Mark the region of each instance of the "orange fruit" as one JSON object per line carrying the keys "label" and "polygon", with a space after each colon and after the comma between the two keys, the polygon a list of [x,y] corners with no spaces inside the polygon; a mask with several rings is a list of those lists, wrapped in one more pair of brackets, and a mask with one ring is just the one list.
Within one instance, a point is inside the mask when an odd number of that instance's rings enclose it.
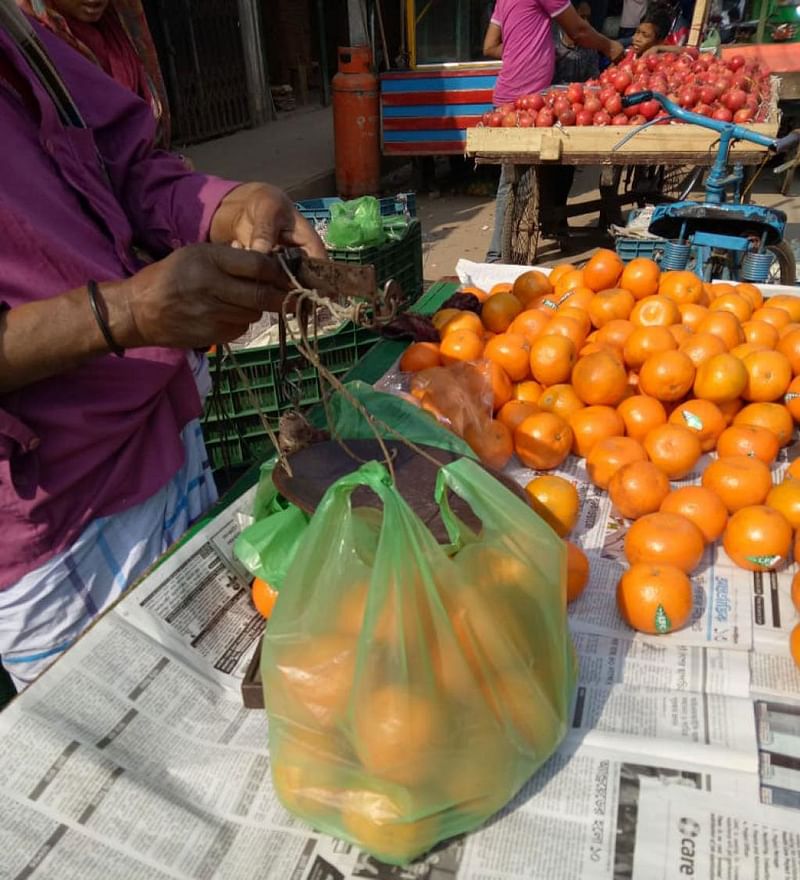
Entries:
{"label": "orange fruit", "polygon": [[479,316],[473,312],[469,311],[460,311],[457,315],[446,321],[439,331],[441,339],[445,338],[447,334],[460,330],[469,330],[481,337],[485,329]]}
{"label": "orange fruit", "polygon": [[500,292],[492,295],[483,303],[481,311],[481,319],[485,328],[496,333],[502,333],[507,331],[512,322],[523,310],[522,304],[509,292]]}
{"label": "orange fruit", "polygon": [[653,326],[651,327],[635,327],[626,340],[623,347],[623,357],[626,365],[632,369],[639,369],[650,356],[663,352],[674,350],[678,347],[678,343],[667,327]]}
{"label": "orange fruit", "polygon": [[695,367],[687,355],[679,351],[665,351],[650,356],[642,366],[639,375],[639,387],[644,394],[663,401],[674,401],[682,399],[692,387],[695,376]]}
{"label": "orange fruit", "polygon": [[743,361],[751,354],[759,352],[768,351],[768,349],[765,345],[757,343],[748,343],[746,342],[734,347],[730,352],[734,356]]}
{"label": "orange fruit", "polygon": [[598,344],[615,348],[619,350],[623,349],[626,341],[634,330],[634,325],[629,321],[625,319],[613,319],[605,324],[598,332],[597,337]]}
{"label": "orange fruit", "polygon": [[663,564],[641,563],[632,566],[622,575],[617,586],[617,607],[624,621],[635,630],[652,635],[664,634],[682,628],[690,619],[693,607],[693,593],[690,580],[680,568]]}
{"label": "orange fruit", "polygon": [[718,407],[712,402],[700,399],[692,399],[677,406],[670,415],[669,422],[682,425],[697,434],[703,452],[710,452],[716,448],[718,438],[726,428],[726,422]]}
{"label": "orange fruit", "polygon": [[584,407],[584,404],[577,395],[572,385],[562,383],[545,389],[539,399],[537,404],[540,410],[554,413],[567,420],[573,412]]}
{"label": "orange fruit", "polygon": [[633,520],[645,515],[658,511],[670,491],[670,485],[667,477],[662,471],[649,461],[635,461],[620,468],[611,478],[608,488],[609,497],[614,505],[625,518]]}
{"label": "orange fruit", "polygon": [[[797,612],[800,613],[800,571],[798,571],[793,578],[791,586],[791,598],[794,606]],[[800,659],[797,659],[798,665],[800,665]]]}
{"label": "orange fruit", "polygon": [[568,263],[563,263],[555,265],[548,276],[549,281],[554,287],[563,276],[570,272],[575,270],[575,265]]}
{"label": "orange fruit", "polygon": [[527,309],[515,317],[508,329],[508,332],[521,335],[530,343],[543,333],[551,318],[549,314],[537,309]]}
{"label": "orange fruit", "polygon": [[569,424],[559,416],[552,413],[542,412],[529,417],[514,431],[514,447],[519,458],[526,467],[537,470],[548,470],[556,468],[566,459],[572,445],[573,433]]}
{"label": "orange fruit", "polygon": [[735,291],[749,300],[754,309],[757,309],[761,307],[763,303],[763,296],[759,288],[752,284],[748,283],[740,283],[735,286]]}
{"label": "orange fruit", "polygon": [[792,541],[792,529],[782,513],[768,506],[759,504],[741,508],[730,517],[723,538],[723,546],[727,555],[738,566],[750,571],[769,571],[780,567],[787,561]]}
{"label": "orange fruit", "polygon": [[629,528],[624,541],[625,555],[631,565],[642,563],[673,565],[688,574],[695,569],[702,559],[705,547],[704,535],[693,522],[679,514],[658,511],[639,518]]}
{"label": "orange fruit", "polygon": [[534,379],[546,387],[568,381],[571,375],[573,367],[577,360],[576,347],[572,341],[564,336],[548,334],[537,338],[530,345],[530,368]]}
{"label": "orange fruit", "polygon": [[613,320],[623,320],[628,318],[635,304],[633,294],[626,290],[619,288],[601,289],[588,304],[587,311],[593,325],[598,329]]}
{"label": "orange fruit", "polygon": [[482,356],[484,347],[482,339],[475,333],[469,330],[456,330],[446,335],[440,345],[440,355],[442,363],[446,365],[458,362],[465,362],[477,360]]}
{"label": "orange fruit", "polygon": [[[435,815],[416,819],[409,819],[407,810],[403,804],[403,798],[395,798],[382,791],[357,788],[345,792],[338,810],[345,833],[359,848],[374,853],[383,860],[399,864],[405,864],[430,849],[440,836],[440,825]],[[311,779],[306,786],[313,789],[315,780]]]}
{"label": "orange fruit", "polygon": [[666,412],[662,403],[657,399],[643,395],[634,395],[622,401],[616,409],[624,421],[626,435],[642,443],[647,433],[653,428],[666,423],[667,419]]}
{"label": "orange fruit", "polygon": [[486,361],[492,392],[493,411],[497,412],[511,399],[513,387],[511,381],[503,368],[491,361]]}
{"label": "orange fruit", "polygon": [[511,282],[498,282],[491,287],[488,292],[490,296],[494,295],[498,293],[504,293],[512,291],[513,285]]}
{"label": "orange fruit", "polygon": [[[780,337],[771,347],[775,348],[787,357],[790,363],[793,375],[800,373],[800,330],[795,329]],[[774,327],[768,324],[764,324],[772,329],[777,333]]]}
{"label": "orange fruit", "polygon": [[658,264],[648,258],[636,258],[624,266],[619,286],[631,292],[637,301],[658,293],[659,282],[661,273]]}
{"label": "orange fruit", "polygon": [[625,431],[625,426],[621,416],[615,409],[605,406],[588,406],[575,412],[569,417],[568,421],[573,433],[572,451],[578,456],[587,457],[596,443],[600,440],[608,437],[623,436]]}
{"label": "orange fruit", "polygon": [[679,514],[693,522],[703,535],[704,539],[707,543],[714,543],[722,534],[728,519],[728,512],[723,503],[716,494],[709,489],[702,486],[685,486],[670,492],[664,499],[660,507],[661,512]]}
{"label": "orange fruit", "polygon": [[557,313],[567,308],[577,308],[585,311],[589,303],[595,297],[595,292],[588,287],[582,286],[566,291],[557,301]]}
{"label": "orange fruit", "polygon": [[783,396],[787,390],[792,379],[792,369],[788,357],[778,351],[760,351],[748,355],[744,360],[744,365],[748,375],[747,383],[741,395],[745,400],[753,402],[765,402],[777,400]]}
{"label": "orange fruit", "polygon": [[553,297],[553,285],[547,274],[537,270],[528,270],[517,277],[512,286],[511,291],[518,301],[527,309],[531,303],[545,297]]}
{"label": "orange fruit", "polygon": [[536,404],[544,388],[539,383],[532,380],[528,380],[514,384],[512,392],[512,399],[519,400]]}
{"label": "orange fruit", "polygon": [[731,426],[736,415],[742,408],[744,404],[740,398],[737,398],[732,401],[720,402],[716,404],[725,419],[726,425]]}
{"label": "orange fruit", "polygon": [[467,427],[464,433],[464,439],[486,467],[499,471],[503,469],[513,455],[514,447],[511,430],[501,421],[492,419],[482,423],[476,423]]}
{"label": "orange fruit", "polygon": [[556,318],[565,317],[577,322],[580,326],[582,330],[584,339],[593,329],[591,320],[588,313],[585,309],[567,305],[559,307],[556,313]]}
{"label": "orange fruit", "polygon": [[788,445],[792,439],[794,431],[794,422],[788,409],[783,405],[772,402],[765,402],[761,403],[750,403],[739,411],[734,418],[734,425],[754,425],[766,428],[774,433],[782,446]]}
{"label": "orange fruit", "polygon": [[681,324],[689,329],[690,331],[695,332],[698,325],[706,315],[708,311],[708,307],[695,303],[685,303],[679,305],[679,310],[681,317]]}
{"label": "orange fruit", "polygon": [[777,294],[769,298],[767,306],[781,308],[788,312],[792,322],[800,322],[800,297],[793,295],[781,294]]}
{"label": "orange fruit", "polygon": [[742,323],[749,321],[753,312],[753,308],[749,300],[737,293],[726,293],[713,300],[709,306],[709,311],[726,311],[732,314]]}
{"label": "orange fruit", "polygon": [[726,428],[719,437],[717,443],[717,453],[720,458],[734,456],[745,456],[759,459],[769,466],[776,458],[780,449],[780,444],[776,435],[765,428],[751,425],[733,425]]}
{"label": "orange fruit", "polygon": [[583,345],[586,337],[586,333],[581,323],[578,321],[565,315],[558,315],[547,324],[546,335],[558,335],[566,337],[572,341],[577,352]]}
{"label": "orange fruit", "polygon": [[590,571],[589,560],[581,548],[568,540],[566,544],[567,548],[567,602],[573,602],[581,595],[588,581]]}
{"label": "orange fruit", "polygon": [[601,351],[579,358],[572,370],[571,382],[579,398],[585,403],[591,405],[617,405],[625,396],[628,383],[628,377],[624,367],[618,358],[609,352]]}
{"label": "orange fruit", "polygon": [[418,372],[422,370],[440,366],[441,362],[438,344],[430,342],[418,342],[410,344],[401,357],[398,368],[403,372]]}
{"label": "orange fruit", "polygon": [[512,399],[503,405],[497,413],[497,420],[503,424],[513,433],[517,426],[529,416],[541,411],[536,404],[527,401]]}
{"label": "orange fruit", "polygon": [[715,459],[709,463],[702,475],[702,485],[714,492],[722,501],[728,511],[732,513],[745,507],[763,504],[772,486],[771,474],[768,466],[760,459],[743,456],[731,456]]}
{"label": "orange fruit", "polygon": [[498,334],[487,342],[484,349],[483,357],[498,364],[506,373],[512,381],[517,382],[525,380],[529,375],[530,369],[529,344],[524,336],[515,333],[508,332]]}
{"label": "orange fruit", "polygon": [[800,529],[800,481],[790,478],[771,488],[765,502],[767,506],[779,511],[786,519],[794,531]]}
{"label": "orange fruit", "polygon": [[784,396],[784,404],[786,408],[795,422],[800,422],[800,375],[791,381]]}
{"label": "orange fruit", "polygon": [[685,478],[693,469],[702,453],[700,441],[697,434],[682,425],[668,423],[652,429],[645,437],[644,446],[651,461],[666,474],[670,480],[679,480]]}
{"label": "orange fruit", "polygon": [[574,290],[587,286],[584,281],[584,274],[582,269],[572,269],[559,277],[557,281],[553,282],[554,290],[554,300],[558,303],[564,298],[566,294]]}
{"label": "orange fruit", "polygon": [[615,251],[609,249],[601,248],[595,252],[584,267],[583,272],[585,285],[596,291],[599,291],[614,287],[622,275],[624,267],[622,261]]}
{"label": "orange fruit", "polygon": [[593,483],[600,488],[607,489],[611,479],[618,470],[625,465],[635,461],[647,461],[647,456],[645,450],[639,442],[629,437],[607,437],[598,441],[593,447],[586,460],[588,474]]}
{"label": "orange fruit", "polygon": [[716,355],[726,353],[727,349],[723,341],[709,333],[701,333],[695,332],[689,338],[682,341],[679,345],[679,349],[689,357],[697,368]]}
{"label": "orange fruit", "polygon": [[728,351],[745,341],[744,333],[740,322],[736,316],[726,311],[709,311],[708,314],[700,321],[696,328],[696,333],[708,333],[721,339]]}
{"label": "orange fruit", "polygon": [[677,271],[673,270],[661,274],[658,293],[663,296],[670,299],[679,304],[700,302],[703,291],[703,283],[694,273],[687,271]]}
{"label": "orange fruit", "polygon": [[338,634],[318,634],[313,641],[282,649],[276,660],[276,682],[278,691],[309,716],[317,726],[328,727],[336,723],[345,711],[352,689],[355,672],[356,643],[352,637]]}
{"label": "orange fruit", "polygon": [[672,324],[667,329],[675,340],[678,346],[692,336],[692,332],[683,324]]}
{"label": "orange fruit", "polygon": [[266,619],[270,617],[278,597],[278,591],[273,588],[265,580],[255,577],[251,584],[251,597],[253,604],[260,615]]}
{"label": "orange fruit", "polygon": [[790,654],[794,661],[796,666],[800,667],[800,623],[795,625],[790,634],[789,641]]}
{"label": "orange fruit", "polygon": [[579,515],[580,499],[574,484],[563,478],[555,475],[542,475],[531,480],[524,488],[532,507],[540,517],[548,523],[561,538],[566,537],[576,525]]}
{"label": "orange fruit", "polygon": [[663,296],[658,295],[645,298],[637,302],[630,315],[630,319],[635,326],[661,326],[665,327],[681,322],[681,316],[677,303]]}
{"label": "orange fruit", "polygon": [[444,719],[436,702],[425,696],[416,694],[407,687],[387,684],[371,692],[369,700],[356,701],[353,725],[355,735],[353,739],[357,755],[367,772],[383,779],[403,785],[416,785],[428,775],[433,745],[441,739]]}
{"label": "orange fruit", "polygon": [[[712,356],[697,368],[693,388],[696,397],[708,400],[717,403],[724,403],[739,398],[747,385],[748,375],[744,363],[733,355],[728,352]],[[727,313],[716,313],[721,316]]]}
{"label": "orange fruit", "polygon": [[767,322],[756,320],[748,320],[742,323],[742,328],[746,342],[762,345],[769,349],[775,349],[779,340],[779,335],[777,329]]}
{"label": "orange fruit", "polygon": [[[785,472],[784,479],[788,479],[791,478],[800,480],[800,459],[795,459],[789,466]],[[800,562],[800,558],[795,560]]]}
{"label": "orange fruit", "polygon": [[792,321],[791,315],[784,309],[770,305],[771,299],[768,304],[754,311],[751,317],[754,320],[762,320],[772,325],[779,331]]}
{"label": "orange fruit", "polygon": [[452,308],[445,309],[442,309],[436,312],[431,319],[435,329],[440,332],[447,322],[461,314],[461,310]]}

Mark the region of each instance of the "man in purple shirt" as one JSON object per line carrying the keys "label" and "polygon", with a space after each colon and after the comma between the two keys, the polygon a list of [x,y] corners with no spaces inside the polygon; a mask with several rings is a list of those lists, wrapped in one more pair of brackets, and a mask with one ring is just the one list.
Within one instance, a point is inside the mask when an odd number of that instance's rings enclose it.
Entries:
{"label": "man in purple shirt", "polygon": [[[18,685],[24,686],[147,566],[216,497],[197,421],[202,408],[187,352],[236,338],[266,310],[277,310],[288,285],[275,260],[264,255],[280,243],[301,246],[314,256],[324,256],[324,245],[282,192],[265,184],[240,184],[188,172],[178,157],[154,150],[155,125],[149,107],[56,37],[32,25],[79,111],[78,125],[65,118],[18,43],[0,26],[0,127],[3,157],[0,169],[0,455],[0,656]],[[135,254],[144,249],[156,260],[145,266]]]}
{"label": "man in purple shirt", "polygon": [[[598,32],[580,16],[570,0],[497,0],[485,37],[483,51],[487,57],[502,60],[502,68],[495,87],[494,100],[495,105],[510,103],[525,95],[540,91],[550,86],[553,80],[555,61],[555,47],[552,31],[552,21],[556,22],[565,34],[578,46],[597,50],[613,61],[622,56],[624,49],[618,42],[610,40]],[[503,165],[496,200],[494,232],[486,258],[487,263],[501,260],[502,231],[510,183]]]}

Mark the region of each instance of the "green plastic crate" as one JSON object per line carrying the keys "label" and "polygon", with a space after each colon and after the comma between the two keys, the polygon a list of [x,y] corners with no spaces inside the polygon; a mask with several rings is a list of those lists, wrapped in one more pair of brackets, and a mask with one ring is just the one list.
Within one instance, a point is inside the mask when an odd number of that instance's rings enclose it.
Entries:
{"label": "green plastic crate", "polygon": [[377,246],[355,249],[328,249],[329,256],[334,261],[358,263],[360,265],[371,265],[375,267],[378,284],[383,285],[387,280],[394,279],[399,283],[408,302],[415,303],[423,291],[422,232],[419,220],[413,219],[406,224],[400,217],[395,224],[391,221],[395,218],[385,218],[386,229],[393,227],[403,235],[397,240],[391,240]]}
{"label": "green plastic crate", "polygon": [[[258,413],[259,407],[273,430],[277,430],[280,415],[289,409],[309,407],[321,401],[322,391],[317,371],[298,353],[293,343],[288,343],[285,369],[281,374],[279,347],[275,345],[234,351],[236,363],[242,370],[258,403],[256,407],[232,361],[211,356],[210,363],[215,390],[207,401],[203,425],[206,446],[212,471],[244,467],[270,457],[272,446]],[[321,363],[335,375],[342,376],[381,338],[371,331],[348,323],[335,333],[319,338],[318,347]]]}

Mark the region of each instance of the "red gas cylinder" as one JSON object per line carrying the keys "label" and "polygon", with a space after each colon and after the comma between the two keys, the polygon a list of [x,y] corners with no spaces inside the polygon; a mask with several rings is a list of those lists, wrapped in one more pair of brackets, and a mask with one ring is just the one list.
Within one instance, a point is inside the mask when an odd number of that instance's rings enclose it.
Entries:
{"label": "red gas cylinder", "polygon": [[335,165],[337,190],[340,197],[347,198],[378,194],[380,185],[379,98],[379,81],[372,69],[371,48],[364,46],[338,48],[338,73],[333,77],[332,86],[335,144]]}

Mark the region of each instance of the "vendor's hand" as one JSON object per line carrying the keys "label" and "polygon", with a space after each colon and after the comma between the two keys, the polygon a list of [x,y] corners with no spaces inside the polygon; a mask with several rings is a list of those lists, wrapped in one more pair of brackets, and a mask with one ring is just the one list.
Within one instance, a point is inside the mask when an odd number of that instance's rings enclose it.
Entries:
{"label": "vendor's hand", "polygon": [[609,55],[608,54],[609,59],[612,63],[618,61],[625,53],[625,48],[620,42],[612,40]]}
{"label": "vendor's hand", "polygon": [[281,190],[267,184],[244,184],[235,189],[224,198],[213,217],[210,236],[212,242],[231,244],[236,247],[267,253],[281,245],[302,247],[310,256],[321,258],[327,257],[324,245],[312,226],[297,210],[286,194]]}
{"label": "vendor's hand", "polygon": [[255,251],[233,248],[226,245],[200,244],[179,249],[163,260],[149,265],[128,280],[100,285],[113,337],[121,347],[159,346],[181,348],[197,348],[238,338],[267,311],[279,311],[289,286],[288,278],[276,260]]}

